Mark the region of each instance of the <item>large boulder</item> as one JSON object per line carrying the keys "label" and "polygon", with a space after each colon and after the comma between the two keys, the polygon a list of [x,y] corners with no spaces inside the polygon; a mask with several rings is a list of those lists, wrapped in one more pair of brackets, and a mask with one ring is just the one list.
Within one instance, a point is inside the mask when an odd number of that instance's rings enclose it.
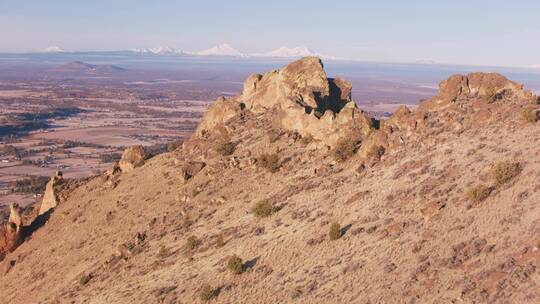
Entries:
{"label": "large boulder", "polygon": [[124,172],[129,172],[142,165],[143,165],[147,157],[146,151],[142,145],[138,145],[136,146],[128,147],[123,153],[121,159],[118,164],[121,171]]}
{"label": "large boulder", "polygon": [[58,185],[63,182],[63,175],[59,170],[49,181],[46,186],[41,205],[39,211],[39,215],[44,214],[50,210],[55,208],[58,204],[59,200],[57,190]]}

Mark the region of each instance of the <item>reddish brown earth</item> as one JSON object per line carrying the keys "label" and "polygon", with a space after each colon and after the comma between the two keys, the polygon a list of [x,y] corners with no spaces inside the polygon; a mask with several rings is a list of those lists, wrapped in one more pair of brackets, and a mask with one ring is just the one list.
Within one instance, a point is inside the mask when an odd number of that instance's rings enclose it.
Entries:
{"label": "reddish brown earth", "polygon": [[[117,166],[104,175],[58,190],[59,203],[43,226],[38,229],[0,263],[0,299],[7,303],[194,303],[207,301],[214,303],[540,303],[540,152],[540,128],[537,97],[498,74],[475,74],[453,77],[441,84],[439,95],[421,104],[414,112],[402,107],[388,121],[375,121],[350,103],[350,97],[325,88],[332,83],[316,59],[306,58],[283,70],[247,80],[243,93],[229,99],[220,99],[204,117],[196,134],[175,151],[157,156],[124,173]],[[256,203],[265,200],[273,205],[267,217],[256,217],[252,210]],[[243,260],[240,275],[228,270],[227,260],[235,254]],[[339,222],[341,230],[338,240],[329,239],[330,224]],[[344,92],[348,85],[344,80],[338,86]],[[325,137],[329,129],[336,131],[330,139]],[[339,108],[334,102],[339,94]]]}

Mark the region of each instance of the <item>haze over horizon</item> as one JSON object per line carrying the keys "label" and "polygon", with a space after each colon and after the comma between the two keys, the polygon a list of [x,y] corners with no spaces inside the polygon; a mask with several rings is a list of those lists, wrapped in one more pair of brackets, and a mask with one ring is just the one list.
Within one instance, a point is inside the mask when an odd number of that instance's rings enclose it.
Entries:
{"label": "haze over horizon", "polygon": [[269,4],[247,3],[238,0],[220,4],[208,0],[196,1],[161,1],[155,2],[118,0],[113,2],[101,0],[81,3],[62,0],[44,3],[34,0],[0,3],[0,52],[18,52],[41,51],[50,46],[56,46],[71,51],[98,50],[120,50],[168,46],[182,50],[197,51],[208,49],[219,44],[226,43],[245,53],[267,52],[283,46],[305,46],[325,55],[367,61],[392,62],[430,62],[460,64],[533,67],[540,64],[537,51],[540,47],[540,30],[535,24],[540,6],[540,2],[529,0],[509,2],[497,1],[467,1],[461,0],[445,3],[420,0],[397,3],[390,1],[380,1],[376,3],[359,3],[355,1],[339,1],[329,6],[327,2],[302,0],[291,3],[284,1],[275,1]]}

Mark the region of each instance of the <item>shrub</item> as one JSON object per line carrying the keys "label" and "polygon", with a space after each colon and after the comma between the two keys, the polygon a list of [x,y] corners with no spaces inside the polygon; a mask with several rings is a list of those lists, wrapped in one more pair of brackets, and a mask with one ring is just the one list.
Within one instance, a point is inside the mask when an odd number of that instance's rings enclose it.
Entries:
{"label": "shrub", "polygon": [[509,182],[518,175],[522,170],[520,162],[503,161],[496,164],[494,171],[494,179],[497,186],[505,184]]}
{"label": "shrub", "polygon": [[468,190],[466,194],[467,199],[475,203],[479,203],[487,199],[493,190],[493,188],[481,184],[477,186]]}
{"label": "shrub", "polygon": [[260,218],[267,217],[271,216],[273,213],[277,211],[275,207],[273,205],[269,200],[263,200],[256,203],[252,210],[252,212],[255,216]]}
{"label": "shrub", "polygon": [[312,142],[313,142],[314,139],[312,135],[310,134],[307,135],[302,137],[301,139],[301,143],[305,145],[307,145]]}
{"label": "shrub", "polygon": [[525,109],[522,113],[522,116],[525,121],[533,123],[538,121],[539,119],[539,115],[538,111],[534,109],[528,108],[529,109]]}
{"label": "shrub", "polygon": [[225,242],[222,234],[219,234],[216,239],[216,243],[215,243],[217,248],[220,248],[225,246]]}
{"label": "shrub", "polygon": [[274,154],[264,154],[260,155],[257,159],[257,165],[258,163],[260,167],[267,169],[268,171],[273,173],[278,171],[280,167],[279,161],[279,157],[277,153],[272,153]]}
{"label": "shrub", "polygon": [[367,155],[369,159],[380,160],[380,158],[384,155],[385,151],[386,151],[384,147],[379,145],[373,145],[369,150]]}
{"label": "shrub", "polygon": [[357,145],[357,141],[352,139],[353,138],[344,138],[339,141],[333,151],[333,156],[336,161],[341,162],[342,162],[346,160],[352,156],[356,151]]}
{"label": "shrub", "polygon": [[170,256],[171,254],[170,249],[163,244],[162,244],[159,249],[158,253],[158,257],[161,258],[166,258]]}
{"label": "shrub", "polygon": [[84,286],[84,285],[88,284],[91,279],[92,279],[92,275],[90,274],[83,274],[79,280],[79,283]]}
{"label": "shrub", "polygon": [[241,274],[243,271],[243,266],[242,259],[239,257],[235,255],[234,255],[230,257],[229,258],[227,262],[227,268],[234,274]]}
{"label": "shrub", "polygon": [[201,242],[194,236],[190,236],[187,240],[187,246],[190,250],[194,250],[199,246]]}
{"label": "shrub", "polygon": [[224,140],[222,141],[221,141],[216,145],[215,150],[217,152],[221,155],[224,156],[229,156],[233,154],[235,150],[236,147],[235,144],[229,141]]}
{"label": "shrub", "polygon": [[179,148],[182,144],[182,141],[172,141],[174,142],[169,142],[167,145],[167,150],[168,152],[172,152]]}
{"label": "shrub", "polygon": [[214,298],[217,294],[216,290],[213,288],[208,284],[204,284],[201,288],[199,294],[199,299],[204,302],[210,301],[210,300]]}
{"label": "shrub", "polygon": [[341,228],[339,223],[335,222],[330,225],[329,236],[330,240],[336,240],[340,238],[341,238]]}

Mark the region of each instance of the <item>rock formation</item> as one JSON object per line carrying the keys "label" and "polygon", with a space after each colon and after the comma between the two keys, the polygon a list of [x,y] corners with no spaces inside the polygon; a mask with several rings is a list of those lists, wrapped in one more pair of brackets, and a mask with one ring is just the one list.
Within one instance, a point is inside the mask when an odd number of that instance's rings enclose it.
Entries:
{"label": "rock formation", "polygon": [[145,159],[146,160],[147,156],[146,152],[143,146],[139,145],[137,146],[133,146],[126,149],[123,153],[120,161],[119,162],[119,167],[122,172],[129,172],[138,167],[144,164]]}
{"label": "rock formation", "polygon": [[306,57],[288,65],[283,69],[270,72],[263,75],[256,74],[249,77],[245,82],[242,94],[230,99],[219,98],[204,116],[200,123],[196,133],[200,136],[223,125],[226,121],[246,110],[259,114],[263,114],[273,110],[277,112],[275,118],[280,128],[297,132],[303,136],[309,136],[330,146],[334,146],[340,139],[349,136],[361,137],[366,135],[372,128],[372,120],[366,113],[359,109],[351,99],[351,83],[339,78],[333,79],[327,77],[320,59],[316,57]]}
{"label": "rock formation", "polygon": [[57,171],[53,177],[52,176],[46,186],[41,205],[39,211],[39,215],[44,214],[50,210],[55,208],[58,204],[59,200],[57,190],[57,186],[63,181],[63,177],[61,171]]}

